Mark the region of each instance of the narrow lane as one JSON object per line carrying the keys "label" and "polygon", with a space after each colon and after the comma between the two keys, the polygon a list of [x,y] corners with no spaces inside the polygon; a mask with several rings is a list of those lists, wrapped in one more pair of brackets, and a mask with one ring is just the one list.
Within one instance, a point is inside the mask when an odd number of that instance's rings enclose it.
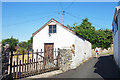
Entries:
{"label": "narrow lane", "polygon": [[107,56],[102,56],[98,58],[92,58],[79,66],[77,69],[71,70],[61,74],[51,77],[52,78],[104,78],[102,79],[107,78],[120,78],[120,73],[119,69],[115,63],[113,59],[113,55],[109,55]]}

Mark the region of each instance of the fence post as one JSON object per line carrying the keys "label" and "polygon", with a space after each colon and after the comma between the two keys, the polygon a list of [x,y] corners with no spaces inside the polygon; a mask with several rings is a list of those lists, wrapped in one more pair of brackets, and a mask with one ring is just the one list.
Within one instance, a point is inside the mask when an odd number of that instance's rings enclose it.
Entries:
{"label": "fence post", "polygon": [[16,68],[17,66],[16,73],[16,78],[18,78],[18,60],[19,50],[17,53],[17,64]]}
{"label": "fence post", "polygon": [[33,59],[34,53],[33,55],[34,51],[32,48],[32,69],[31,67],[32,71],[34,71],[33,66],[33,61],[34,63]]}
{"label": "fence post", "polygon": [[38,72],[37,69],[38,57],[38,50],[37,48],[36,57],[36,72]]}
{"label": "fence post", "polygon": [[42,68],[41,64],[42,66],[41,62],[42,58],[41,59],[42,53],[42,48],[41,51],[40,56],[41,54],[40,59],[40,72]]}
{"label": "fence post", "polygon": [[24,65],[23,67],[24,63],[24,51],[23,49],[23,53],[22,64],[22,76],[23,74],[23,69]]}
{"label": "fence post", "polygon": [[[34,67],[34,68],[33,68],[35,72],[35,59],[34,60],[34,65],[33,63]],[[35,73],[34,72],[34,74],[35,74]]]}
{"label": "fence post", "polygon": [[[34,51],[32,48],[32,63],[33,63],[33,59],[34,53],[33,55]],[[34,64],[32,64],[32,65],[33,65]]]}
{"label": "fence post", "polygon": [[21,61],[20,59],[19,70],[19,78],[21,78]]}
{"label": "fence post", "polygon": [[46,55],[47,49],[45,49],[44,52],[43,63],[43,70],[45,70],[46,61],[47,59],[46,60],[47,56]]}
{"label": "fence post", "polygon": [[27,63],[27,71],[28,73],[29,63],[29,52],[28,50],[28,54]]}
{"label": "fence post", "polygon": [[56,47],[55,50],[55,56],[54,56],[56,59]]}
{"label": "fence post", "polygon": [[13,56],[13,51],[11,51],[11,55],[10,62],[10,74],[12,77],[12,62],[13,58],[12,60]]}
{"label": "fence post", "polygon": [[31,63],[32,63],[30,58],[30,67],[29,71],[32,72]]}
{"label": "fence post", "polygon": [[25,60],[25,73],[26,71],[26,58]]}
{"label": "fence post", "polygon": [[59,59],[60,53],[60,49],[58,47],[58,51],[57,62],[57,67],[59,67]]}
{"label": "fence post", "polygon": [[15,75],[15,62],[14,60],[13,71],[13,78],[17,77]]}

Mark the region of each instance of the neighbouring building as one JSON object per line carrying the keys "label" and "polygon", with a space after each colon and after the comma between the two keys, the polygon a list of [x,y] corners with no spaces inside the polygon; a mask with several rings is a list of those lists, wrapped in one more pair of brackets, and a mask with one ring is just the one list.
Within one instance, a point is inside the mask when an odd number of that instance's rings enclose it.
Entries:
{"label": "neighbouring building", "polygon": [[91,49],[91,43],[87,40],[72,30],[71,30],[65,26],[54,19],[53,18],[50,20],[44,25],[34,33],[32,34],[33,38],[33,49],[35,52],[38,48],[38,51],[47,49],[49,47],[54,48],[67,49],[71,49],[71,47],[73,51],[74,49],[73,53],[72,58],[71,68],[75,68],[80,65],[81,62],[82,64],[82,61],[87,59],[92,56]]}
{"label": "neighbouring building", "polygon": [[116,62],[120,69],[120,1],[118,7],[115,8],[115,11],[113,21],[112,23],[113,29],[112,28],[113,34],[113,45],[114,51],[113,49],[114,53],[114,58]]}
{"label": "neighbouring building", "polygon": [[2,79],[2,45],[0,41],[0,80]]}

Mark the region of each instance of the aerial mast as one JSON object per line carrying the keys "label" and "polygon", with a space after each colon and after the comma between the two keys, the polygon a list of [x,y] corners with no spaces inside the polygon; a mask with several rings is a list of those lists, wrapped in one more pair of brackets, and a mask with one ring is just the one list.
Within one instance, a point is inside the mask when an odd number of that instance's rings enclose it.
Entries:
{"label": "aerial mast", "polygon": [[62,23],[64,26],[64,11],[63,9],[62,18]]}

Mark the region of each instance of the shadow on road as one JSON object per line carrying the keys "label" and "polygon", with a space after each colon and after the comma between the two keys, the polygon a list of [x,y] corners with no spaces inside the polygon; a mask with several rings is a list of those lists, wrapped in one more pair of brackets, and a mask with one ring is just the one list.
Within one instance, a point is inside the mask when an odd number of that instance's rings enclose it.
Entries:
{"label": "shadow on road", "polygon": [[96,61],[95,67],[94,65],[95,71],[94,72],[99,74],[102,78],[120,78],[120,74],[118,66],[116,65],[114,60],[113,59],[113,55],[108,55],[110,56],[103,56],[99,57],[97,63]]}

